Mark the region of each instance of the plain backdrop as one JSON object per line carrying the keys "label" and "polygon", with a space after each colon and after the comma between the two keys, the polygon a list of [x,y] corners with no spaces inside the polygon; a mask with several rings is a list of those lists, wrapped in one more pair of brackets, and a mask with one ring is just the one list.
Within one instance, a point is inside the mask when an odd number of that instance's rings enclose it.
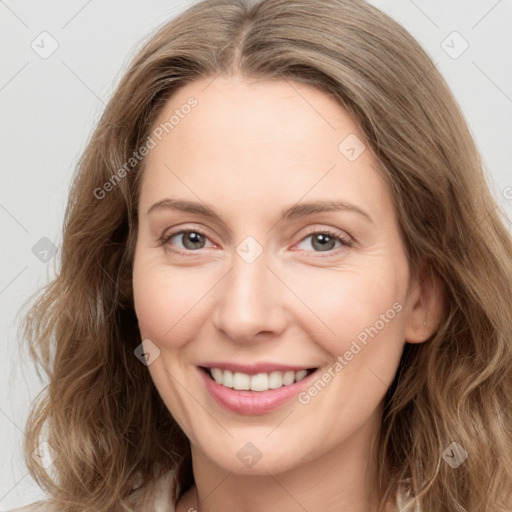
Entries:
{"label": "plain backdrop", "polygon": [[[93,128],[135,50],[158,27],[190,5],[192,1],[76,0],[60,1],[0,0],[0,109],[1,186],[0,192],[1,260],[0,288],[1,332],[0,473],[0,511],[30,503],[44,496],[27,472],[21,457],[24,426],[30,403],[43,386],[28,358],[17,351],[21,340],[19,330],[20,308],[27,299],[54,274],[62,232],[61,228],[71,174]],[[512,0],[373,0],[375,4],[405,26],[427,51],[452,88],[463,110],[484,159],[491,189],[506,215],[512,219],[512,5]]]}

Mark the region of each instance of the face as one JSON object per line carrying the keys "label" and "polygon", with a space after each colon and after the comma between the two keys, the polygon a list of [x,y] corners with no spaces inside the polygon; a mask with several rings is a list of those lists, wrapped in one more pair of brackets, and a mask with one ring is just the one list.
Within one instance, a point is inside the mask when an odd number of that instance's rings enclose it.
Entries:
{"label": "face", "polygon": [[[379,426],[383,396],[395,376],[417,297],[411,287],[408,267],[391,198],[367,142],[346,110],[324,93],[306,85],[276,81],[250,81],[236,76],[194,82],[175,92],[153,127],[156,145],[147,156],[139,203],[139,223],[133,273],[135,308],[145,349],[151,356],[148,371],[165,403],[192,443],[193,452],[227,470],[240,473],[249,471],[248,457],[262,458],[249,469],[254,473],[284,471],[348,447],[369,445]],[[157,129],[174,115],[171,129]]]}

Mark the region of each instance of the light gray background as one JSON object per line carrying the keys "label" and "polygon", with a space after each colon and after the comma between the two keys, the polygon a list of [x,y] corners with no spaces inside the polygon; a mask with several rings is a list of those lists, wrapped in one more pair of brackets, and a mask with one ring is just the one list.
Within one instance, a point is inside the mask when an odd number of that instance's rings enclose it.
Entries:
{"label": "light gray background", "polygon": [[[2,230],[0,277],[1,341],[0,376],[2,388],[0,407],[0,511],[27,504],[44,496],[28,474],[21,457],[24,424],[31,400],[43,386],[26,356],[18,354],[20,308],[25,300],[53,275],[58,255],[46,263],[40,260],[46,255],[38,247],[48,247],[48,241],[39,242],[44,236],[59,247],[62,222],[71,173],[93,127],[134,51],[151,32],[193,2],[189,1],[79,0],[66,1],[0,0],[0,106],[1,110],[0,137],[1,156],[0,223]],[[462,107],[483,156],[493,192],[508,217],[512,219],[512,30],[512,0],[372,0],[374,4],[392,16],[409,30],[427,50],[449,83]],[[32,49],[31,43],[47,50],[51,43],[47,36],[39,36],[45,30],[58,42],[58,49],[45,60]],[[458,58],[454,58],[465,46],[464,39],[470,46]]]}

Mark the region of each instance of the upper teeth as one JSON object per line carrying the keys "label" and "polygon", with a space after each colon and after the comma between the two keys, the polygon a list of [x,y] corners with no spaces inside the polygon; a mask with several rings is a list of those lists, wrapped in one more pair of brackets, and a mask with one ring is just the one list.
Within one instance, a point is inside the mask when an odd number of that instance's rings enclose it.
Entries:
{"label": "upper teeth", "polygon": [[251,375],[239,372],[233,372],[216,368],[211,368],[210,371],[212,376],[217,383],[226,387],[238,390],[266,391],[270,389],[276,389],[299,381],[305,378],[308,373],[307,370],[280,372],[282,371],[276,371],[269,373],[262,373]]}

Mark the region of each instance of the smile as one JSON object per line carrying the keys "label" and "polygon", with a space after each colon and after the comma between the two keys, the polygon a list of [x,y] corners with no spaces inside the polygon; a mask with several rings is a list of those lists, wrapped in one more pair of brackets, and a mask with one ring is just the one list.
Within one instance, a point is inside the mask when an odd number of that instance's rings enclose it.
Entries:
{"label": "smile", "polygon": [[[260,415],[268,413],[288,403],[302,391],[310,382],[318,368],[303,368],[297,367],[278,370],[275,365],[268,365],[246,366],[229,364],[231,369],[219,368],[215,365],[197,367],[207,392],[214,401],[223,408],[235,413],[245,415]],[[228,366],[226,363],[221,366]]]}
{"label": "smile", "polygon": [[230,389],[239,390],[244,390],[260,392],[267,391],[273,389],[278,389],[282,387],[291,385],[302,380],[316,369],[312,369],[295,371],[273,371],[269,373],[260,373],[252,375],[241,372],[234,372],[217,368],[204,368],[216,383]]}

